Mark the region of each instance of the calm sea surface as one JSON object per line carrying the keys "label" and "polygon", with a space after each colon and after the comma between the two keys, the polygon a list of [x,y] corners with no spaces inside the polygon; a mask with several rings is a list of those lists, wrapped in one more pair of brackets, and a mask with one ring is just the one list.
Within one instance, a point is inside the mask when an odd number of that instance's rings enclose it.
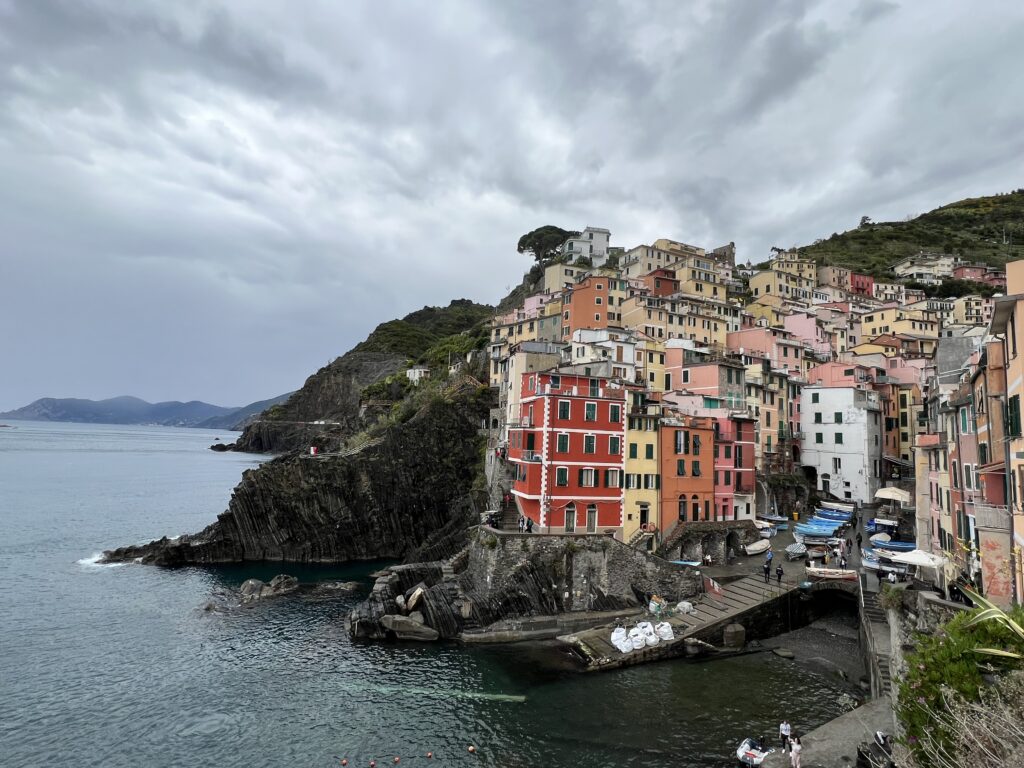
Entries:
{"label": "calm sea surface", "polygon": [[[170,570],[134,565],[107,567],[94,565],[94,555],[107,548],[201,529],[222,512],[243,470],[256,465],[261,457],[207,451],[216,436],[230,442],[234,434],[184,429],[12,422],[0,431],[0,759],[4,766],[329,766],[345,755],[352,766],[390,763],[395,755],[416,766],[663,766],[675,768],[731,766],[737,740],[756,731],[773,734],[781,714],[808,730],[838,712],[838,685],[767,653],[701,664],[670,662],[605,674],[582,675],[569,670],[550,649],[525,646],[465,650],[453,645],[381,645],[350,642],[342,622],[348,608],[368,590],[371,565],[309,570],[286,565]],[[283,570],[306,580],[354,579],[367,585],[358,595],[289,596],[249,609],[217,614],[201,610],[212,595],[254,576],[266,579]]]}

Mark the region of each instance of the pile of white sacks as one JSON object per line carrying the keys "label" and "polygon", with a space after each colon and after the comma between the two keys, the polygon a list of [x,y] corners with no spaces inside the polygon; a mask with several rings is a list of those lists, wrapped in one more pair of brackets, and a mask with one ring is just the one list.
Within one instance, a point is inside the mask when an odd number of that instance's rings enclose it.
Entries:
{"label": "pile of white sacks", "polygon": [[674,634],[670,624],[663,622],[653,625],[649,622],[645,621],[638,623],[635,627],[627,631],[624,627],[616,627],[611,636],[611,643],[623,654],[649,646],[654,646],[663,641],[670,641],[674,639]]}

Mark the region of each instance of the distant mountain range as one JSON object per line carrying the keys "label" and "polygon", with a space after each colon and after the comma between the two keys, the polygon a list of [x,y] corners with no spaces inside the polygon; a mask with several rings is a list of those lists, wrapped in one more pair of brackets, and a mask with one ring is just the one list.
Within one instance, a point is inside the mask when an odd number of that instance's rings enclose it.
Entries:
{"label": "distant mountain range", "polygon": [[0,419],[91,423],[153,425],[241,430],[265,409],[287,400],[291,393],[274,398],[257,402],[241,407],[222,407],[198,401],[150,403],[135,397],[123,396],[99,401],[73,398],[43,398],[16,410],[0,413]]}

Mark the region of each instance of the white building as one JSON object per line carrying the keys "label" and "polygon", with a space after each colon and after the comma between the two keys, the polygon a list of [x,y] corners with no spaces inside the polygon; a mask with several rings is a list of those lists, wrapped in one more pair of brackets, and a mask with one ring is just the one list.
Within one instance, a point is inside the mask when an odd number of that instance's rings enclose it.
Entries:
{"label": "white building", "polygon": [[408,379],[414,384],[418,385],[422,380],[430,378],[430,367],[423,365],[414,365],[409,368],[405,372]]}
{"label": "white building", "polygon": [[874,391],[852,387],[804,386],[801,395],[802,466],[815,470],[817,489],[840,499],[864,503],[873,502],[875,492],[881,487],[882,423],[879,395]]}
{"label": "white building", "polygon": [[608,329],[577,329],[573,333],[567,362],[571,364],[583,364],[593,362],[610,361],[612,365],[612,376],[631,381],[635,380],[637,369],[636,361],[637,351],[637,335],[632,331]]}
{"label": "white building", "polygon": [[610,231],[606,229],[588,226],[578,237],[569,238],[562,246],[562,252],[573,261],[582,256],[591,259],[594,268],[601,266],[607,261],[610,236]]}

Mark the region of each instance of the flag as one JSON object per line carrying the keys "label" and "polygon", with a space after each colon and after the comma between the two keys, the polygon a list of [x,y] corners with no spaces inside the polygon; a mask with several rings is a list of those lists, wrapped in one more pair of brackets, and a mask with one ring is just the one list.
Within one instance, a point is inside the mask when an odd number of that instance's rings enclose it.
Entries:
{"label": "flag", "polygon": [[704,576],[704,585],[706,593],[716,596],[723,596],[723,590],[719,583],[712,578]]}

